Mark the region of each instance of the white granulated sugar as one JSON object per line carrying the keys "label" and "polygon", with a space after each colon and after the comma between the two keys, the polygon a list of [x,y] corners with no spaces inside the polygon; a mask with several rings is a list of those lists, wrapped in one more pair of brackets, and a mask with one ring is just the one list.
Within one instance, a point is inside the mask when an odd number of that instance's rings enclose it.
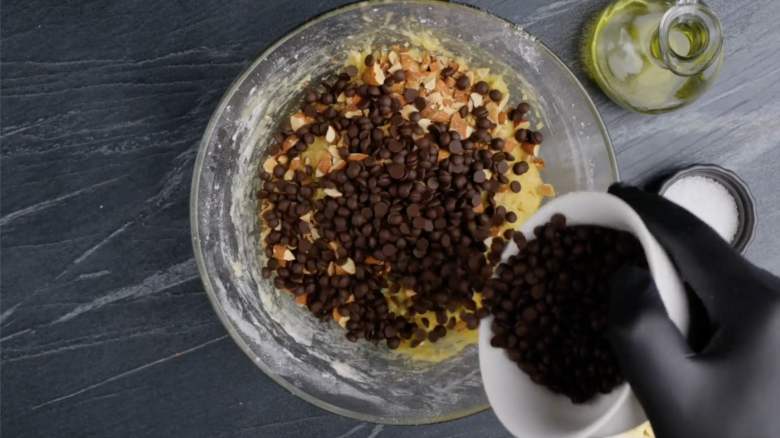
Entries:
{"label": "white granulated sugar", "polygon": [[739,225],[739,216],[737,206],[734,198],[722,184],[710,178],[697,176],[683,178],[671,185],[664,194],[666,198],[685,208],[713,228],[724,240],[731,242],[735,236]]}

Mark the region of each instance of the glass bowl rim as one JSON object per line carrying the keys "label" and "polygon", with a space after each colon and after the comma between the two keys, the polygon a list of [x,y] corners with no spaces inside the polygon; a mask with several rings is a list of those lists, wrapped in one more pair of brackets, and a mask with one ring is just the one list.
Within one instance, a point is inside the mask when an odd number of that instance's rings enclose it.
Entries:
{"label": "glass bowl rim", "polygon": [[205,263],[199,239],[198,206],[199,187],[209,142],[213,135],[218,121],[224,112],[228,103],[243,82],[257,66],[279,47],[308,28],[343,13],[376,5],[412,3],[417,4],[426,4],[439,7],[460,8],[469,13],[480,13],[529,37],[538,45],[539,50],[555,63],[584,98],[594,116],[605,143],[614,181],[620,181],[618,168],[613,146],[605,124],[595,104],[582,84],[564,62],[543,43],[518,25],[495,14],[472,5],[444,2],[437,0],[384,0],[380,2],[366,1],[346,5],[327,11],[312,18],[288,32],[260,53],[257,57],[232,83],[220,101],[208,124],[200,143],[194,169],[190,195],[190,216],[193,250],[200,276],[210,302],[219,319],[234,341],[253,362],[259,368],[272,380],[297,397],[324,410],[356,420],[389,425],[415,425],[439,423],[467,417],[488,409],[490,404],[479,405],[470,410],[457,412],[450,415],[435,417],[423,422],[415,421],[409,422],[399,419],[368,415],[341,408],[311,395],[281,378],[258,357],[241,338],[223,312],[215,295]]}

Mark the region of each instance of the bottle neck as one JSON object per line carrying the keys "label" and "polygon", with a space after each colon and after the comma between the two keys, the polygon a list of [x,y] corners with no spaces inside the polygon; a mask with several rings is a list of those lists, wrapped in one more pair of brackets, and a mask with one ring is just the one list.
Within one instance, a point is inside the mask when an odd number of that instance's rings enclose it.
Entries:
{"label": "bottle neck", "polygon": [[722,49],[722,28],[719,20],[708,8],[694,0],[678,0],[677,4],[666,12],[662,18],[658,30],[651,40],[650,54],[657,60],[663,63],[665,67],[677,75],[686,77],[698,75],[708,68],[719,56]]}

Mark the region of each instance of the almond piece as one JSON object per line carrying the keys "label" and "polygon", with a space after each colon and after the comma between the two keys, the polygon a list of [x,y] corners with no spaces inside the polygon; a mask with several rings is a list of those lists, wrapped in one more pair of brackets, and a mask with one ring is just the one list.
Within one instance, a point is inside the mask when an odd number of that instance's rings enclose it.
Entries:
{"label": "almond piece", "polygon": [[348,160],[351,161],[362,161],[366,159],[370,155],[359,153],[353,153],[349,155]]}
{"label": "almond piece", "polygon": [[437,111],[432,111],[429,117],[428,118],[433,122],[447,122],[450,120],[450,116],[445,112],[436,110]]}
{"label": "almond piece", "polygon": [[455,330],[458,331],[462,331],[467,328],[467,323],[460,319],[458,319],[455,326]]}
{"label": "almond piece", "polygon": [[299,157],[295,157],[290,163],[289,169],[293,171],[294,171],[300,168],[301,166],[301,161]]}
{"label": "almond piece", "polygon": [[333,198],[337,198],[342,197],[342,193],[340,192],[336,189],[329,189],[327,187],[324,191],[326,195],[331,197]]}
{"label": "almond piece", "polygon": [[342,266],[341,267],[345,272],[351,275],[355,275],[356,269],[354,261],[350,258],[348,258],[346,263]]}
{"label": "almond piece", "polygon": [[414,105],[405,105],[400,111],[400,113],[405,120],[409,120],[409,116],[413,113],[418,111]]}
{"label": "almond piece", "polygon": [[438,79],[435,86],[435,90],[439,92],[444,96],[451,96],[452,92],[451,94],[450,88],[445,82],[440,79]]}
{"label": "almond piece", "polygon": [[423,80],[423,84],[426,90],[431,91],[435,90],[437,79],[435,75],[428,75],[430,76],[426,76]]}
{"label": "almond piece", "polygon": [[471,93],[470,96],[470,100],[473,105],[474,109],[480,106],[482,106],[482,103],[483,99],[481,95],[477,93]]}
{"label": "almond piece", "polygon": [[515,130],[524,129],[529,129],[530,127],[530,121],[523,119],[519,121],[514,123],[514,128]]}
{"label": "almond piece", "polygon": [[277,160],[273,157],[268,157],[270,158],[264,162],[263,166],[264,170],[270,173],[273,173],[273,171],[276,165],[279,164]]}
{"label": "almond piece", "polygon": [[405,71],[418,72],[420,71],[420,64],[410,56],[406,54],[402,54],[400,57],[400,62],[402,66]]}
{"label": "almond piece", "polygon": [[428,95],[425,100],[434,105],[438,104],[443,101],[443,98],[441,93],[437,91]]}
{"label": "almond piece", "polygon": [[485,209],[484,210],[484,205],[481,204],[473,208],[473,211],[477,213],[484,213]]}
{"label": "almond piece", "polygon": [[455,88],[456,84],[456,80],[451,77],[449,77],[444,81],[447,86],[451,88]]}
{"label": "almond piece", "polygon": [[368,265],[377,265],[381,263],[380,261],[376,259],[371,256],[367,256],[366,259],[365,263]]}
{"label": "almond piece", "polygon": [[450,129],[458,132],[462,139],[467,139],[467,130],[468,126],[462,118],[459,113],[455,112],[457,113],[453,114],[450,120]]}
{"label": "almond piece", "polygon": [[332,144],[335,143],[335,142],[337,138],[337,134],[333,126],[329,125],[325,136],[326,141],[327,141]]}
{"label": "almond piece", "polygon": [[554,197],[555,195],[555,191],[552,185],[548,184],[542,184],[537,188],[537,192],[540,194],[545,197]]}
{"label": "almond piece", "polygon": [[358,118],[363,116],[363,112],[358,110],[353,110],[355,111],[349,111],[345,112],[344,116],[347,118],[351,119],[352,118]]}
{"label": "almond piece", "polygon": [[308,293],[300,296],[297,296],[293,299],[299,304],[305,306],[307,305],[308,297],[309,294]]}
{"label": "almond piece", "polygon": [[509,93],[504,93],[501,100],[498,105],[499,111],[504,111],[508,102],[510,95]]}
{"label": "almond piece", "polygon": [[445,159],[450,157],[451,153],[449,151],[442,149],[441,148],[438,152],[438,157],[437,162],[440,162]]}
{"label": "almond piece", "polygon": [[357,95],[352,97],[352,98],[348,100],[348,104],[346,110],[349,111],[358,111],[357,106],[361,101],[362,100],[360,96]]}
{"label": "almond piece", "polygon": [[504,141],[504,145],[503,152],[506,153],[513,153],[513,152],[517,146],[517,142],[513,139],[505,139]]}
{"label": "almond piece", "polygon": [[493,102],[488,102],[485,106],[485,107],[488,111],[488,119],[494,123],[498,123],[499,120],[498,115],[499,113],[497,104]]}
{"label": "almond piece", "polygon": [[289,260],[287,261],[295,260],[295,258],[291,251],[286,248],[285,246],[281,245],[275,245],[273,249],[274,249],[274,258],[281,260]]}
{"label": "almond piece", "polygon": [[535,157],[538,155],[539,149],[539,145],[534,144],[530,143],[521,143],[521,148],[526,154],[531,155]]}
{"label": "almond piece", "polygon": [[532,160],[533,162],[539,170],[543,170],[546,169],[546,165],[545,161],[541,158],[536,158]]}
{"label": "almond piece", "polygon": [[435,72],[440,70],[440,64],[437,62],[431,62],[429,66],[429,68],[431,72]]}
{"label": "almond piece", "polygon": [[508,118],[507,114],[504,112],[500,112],[498,116],[498,120],[499,120],[498,124],[501,125],[505,124]]}
{"label": "almond piece", "polygon": [[485,77],[489,74],[490,70],[489,68],[481,68],[476,70],[477,74],[480,78],[484,78]]}
{"label": "almond piece", "polygon": [[283,177],[284,180],[288,181],[292,181],[292,180],[294,176],[294,170],[291,168],[285,172],[285,173]]}
{"label": "almond piece", "polygon": [[404,92],[406,88],[405,83],[404,81],[396,83],[394,85],[390,87],[391,92],[395,93],[399,93],[399,94]]}
{"label": "almond piece", "polygon": [[318,162],[317,169],[317,175],[315,176],[321,177],[327,174],[330,170],[332,166],[332,158],[330,154],[326,151],[318,151],[316,155],[317,161]]}
{"label": "almond piece", "polygon": [[388,55],[388,61],[392,64],[400,64],[400,58],[397,52],[391,51]]}
{"label": "almond piece", "polygon": [[376,86],[380,86],[384,83],[385,77],[384,73],[379,65],[375,63],[372,67],[367,67],[363,73],[362,78],[364,82],[370,85]]}
{"label": "almond piece", "polygon": [[334,172],[345,168],[346,166],[346,161],[342,160],[339,158],[340,159],[335,159],[333,160],[333,164],[329,172]]}
{"label": "almond piece", "polygon": [[306,124],[306,118],[305,114],[301,113],[296,113],[291,116],[290,121],[293,131],[296,131],[300,128]]}

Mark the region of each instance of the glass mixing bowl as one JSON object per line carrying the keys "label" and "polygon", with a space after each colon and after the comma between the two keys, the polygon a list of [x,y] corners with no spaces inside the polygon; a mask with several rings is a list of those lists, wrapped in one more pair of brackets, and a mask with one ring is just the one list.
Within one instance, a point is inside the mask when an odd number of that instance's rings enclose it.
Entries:
{"label": "glass mixing bowl", "polygon": [[361,420],[392,424],[421,424],[455,419],[487,409],[488,403],[480,378],[476,344],[442,363],[418,362],[366,342],[349,343],[336,323],[320,324],[288,294],[274,289],[270,281],[261,279],[260,270],[266,260],[258,242],[261,227],[255,195],[260,167],[267,155],[271,135],[301,102],[305,83],[318,84],[321,76],[332,75],[346,60],[348,49],[408,43],[431,43],[434,39],[451,52],[469,58],[471,67],[490,67],[492,72],[504,72],[514,102],[529,101],[535,109],[533,124],[542,122],[545,139],[541,155],[548,165],[542,176],[561,193],[586,190],[604,190],[619,177],[609,137],[595,106],[571,72],[550,50],[513,24],[485,12],[466,6],[441,2],[415,1],[387,1],[351,5],[320,16],[295,30],[267,49],[230,87],[208,125],[197,158],[191,197],[192,236],[197,263],[207,292],[218,315],[238,345],[270,377],[297,396],[331,412]]}

